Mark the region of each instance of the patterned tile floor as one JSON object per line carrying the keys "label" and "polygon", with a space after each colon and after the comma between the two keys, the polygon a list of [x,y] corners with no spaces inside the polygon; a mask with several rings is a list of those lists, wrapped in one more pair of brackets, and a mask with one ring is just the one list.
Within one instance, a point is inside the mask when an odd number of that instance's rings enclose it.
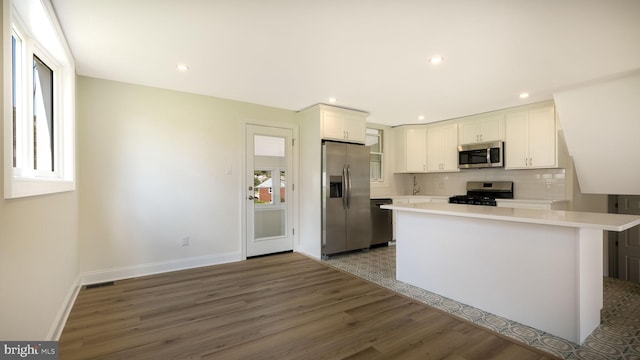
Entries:
{"label": "patterned tile floor", "polygon": [[375,248],[367,252],[357,252],[334,256],[325,261],[328,264],[442,310],[507,336],[565,359],[640,359],[640,285],[612,278],[604,278],[604,307],[601,314],[601,324],[580,346],[576,344],[541,331],[463,304],[402,282],[395,280],[395,246]]}

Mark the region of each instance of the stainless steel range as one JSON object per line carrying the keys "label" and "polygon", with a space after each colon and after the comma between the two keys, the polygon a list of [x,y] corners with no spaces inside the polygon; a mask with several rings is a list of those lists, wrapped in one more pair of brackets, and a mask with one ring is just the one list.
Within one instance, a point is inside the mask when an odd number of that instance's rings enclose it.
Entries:
{"label": "stainless steel range", "polygon": [[456,195],[449,198],[449,203],[493,206],[497,205],[496,199],[513,199],[513,181],[488,181],[484,182],[480,181],[471,181],[467,183],[467,195]]}

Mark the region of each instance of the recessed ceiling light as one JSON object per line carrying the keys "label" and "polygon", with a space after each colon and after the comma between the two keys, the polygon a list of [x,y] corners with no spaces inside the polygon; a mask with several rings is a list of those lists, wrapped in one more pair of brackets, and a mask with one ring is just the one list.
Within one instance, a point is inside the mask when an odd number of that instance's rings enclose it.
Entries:
{"label": "recessed ceiling light", "polygon": [[529,94],[525,92],[522,93],[518,96],[522,99],[528,98],[529,96]]}
{"label": "recessed ceiling light", "polygon": [[177,70],[180,71],[185,72],[189,70],[189,67],[187,65],[183,64],[178,64],[177,66]]}
{"label": "recessed ceiling light", "polygon": [[330,97],[329,100],[330,103],[335,103],[337,101],[336,98],[332,97]]}
{"label": "recessed ceiling light", "polygon": [[444,59],[442,56],[434,56],[430,58],[429,61],[430,64],[435,65],[442,63]]}
{"label": "recessed ceiling light", "polygon": [[419,117],[418,115],[418,120],[424,120],[425,118],[425,116],[424,115],[420,115]]}

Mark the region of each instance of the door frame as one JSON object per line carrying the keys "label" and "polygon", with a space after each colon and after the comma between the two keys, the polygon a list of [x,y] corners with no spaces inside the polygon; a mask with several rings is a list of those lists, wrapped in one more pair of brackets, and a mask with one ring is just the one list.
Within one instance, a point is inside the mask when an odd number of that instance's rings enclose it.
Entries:
{"label": "door frame", "polygon": [[291,161],[292,167],[289,178],[291,182],[291,194],[287,194],[288,201],[291,201],[291,212],[293,235],[293,251],[297,253],[299,245],[299,230],[298,232],[299,216],[298,212],[299,206],[299,197],[297,194],[297,185],[299,182],[299,146],[298,142],[299,134],[299,129],[297,124],[282,123],[258,121],[247,121],[242,124],[241,139],[242,148],[241,165],[238,177],[241,185],[239,190],[240,212],[240,236],[241,260],[247,260],[247,224],[247,203],[246,175],[247,163],[247,132],[250,126],[268,127],[273,128],[291,130],[293,143],[291,154]]}

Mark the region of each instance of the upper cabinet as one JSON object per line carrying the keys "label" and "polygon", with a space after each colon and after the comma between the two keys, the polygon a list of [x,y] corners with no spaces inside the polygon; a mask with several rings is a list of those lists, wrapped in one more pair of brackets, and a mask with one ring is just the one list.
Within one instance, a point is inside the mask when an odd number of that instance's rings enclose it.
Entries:
{"label": "upper cabinet", "polygon": [[442,125],[427,126],[423,125],[402,127],[396,128],[396,143],[398,144],[396,162],[396,172],[407,173],[446,172],[458,171],[457,162],[457,141],[458,137],[457,128],[457,123],[449,123]]}
{"label": "upper cabinet", "polygon": [[458,145],[500,141],[504,141],[504,149],[505,169],[563,168],[566,149],[558,144],[558,128],[554,104],[551,100],[545,102],[435,123],[395,127],[394,131],[396,135],[396,173],[407,173],[453,172],[458,171]]}
{"label": "upper cabinet", "polygon": [[458,123],[450,123],[443,125],[431,126],[427,128],[427,172],[445,172],[458,171],[458,153],[457,149],[458,133]]}
{"label": "upper cabinet", "polygon": [[365,143],[366,119],[367,114],[365,113],[339,108],[335,108],[322,105],[320,112],[321,116],[321,126],[322,138],[325,139],[357,143]]}
{"label": "upper cabinet", "polygon": [[555,112],[555,107],[550,102],[542,105],[511,110],[506,112],[505,169],[550,168],[557,167],[557,136]]}
{"label": "upper cabinet", "polygon": [[396,129],[396,141],[398,145],[396,163],[396,172],[418,173],[427,171],[427,129],[422,125],[417,127],[401,127]]}
{"label": "upper cabinet", "polygon": [[459,121],[458,134],[458,144],[469,144],[504,140],[504,125],[505,119],[503,111],[498,113],[492,113],[475,116]]}

